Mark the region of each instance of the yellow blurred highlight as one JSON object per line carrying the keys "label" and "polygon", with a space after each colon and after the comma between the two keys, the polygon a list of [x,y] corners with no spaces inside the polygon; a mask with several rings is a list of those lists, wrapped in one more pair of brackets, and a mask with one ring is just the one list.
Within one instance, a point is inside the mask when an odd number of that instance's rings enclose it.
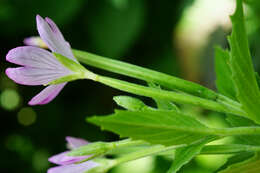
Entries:
{"label": "yellow blurred highlight", "polygon": [[7,110],[12,110],[18,107],[20,101],[20,97],[17,91],[12,89],[7,89],[3,91],[0,96],[0,103],[3,108]]}
{"label": "yellow blurred highlight", "polygon": [[19,123],[25,126],[27,126],[31,125],[36,121],[36,117],[37,117],[36,113],[33,109],[29,107],[24,107],[26,108],[23,108],[19,111],[17,116],[18,120]]}

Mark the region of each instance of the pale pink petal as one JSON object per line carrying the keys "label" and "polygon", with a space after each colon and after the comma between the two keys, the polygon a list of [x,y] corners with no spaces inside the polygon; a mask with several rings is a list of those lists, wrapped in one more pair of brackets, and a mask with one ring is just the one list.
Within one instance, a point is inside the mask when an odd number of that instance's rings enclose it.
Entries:
{"label": "pale pink petal", "polygon": [[30,46],[21,46],[23,47],[18,47],[10,50],[6,56],[6,60],[12,63],[29,67],[33,67],[51,69],[56,69],[63,70],[67,71],[67,67],[66,69],[56,58],[53,54],[48,51],[41,48]]}
{"label": "pale pink petal", "polygon": [[51,19],[47,17],[45,17],[45,20],[49,25],[51,29],[56,35],[58,37],[60,37],[60,39],[65,40],[61,32],[58,27],[52,20],[53,19]]}
{"label": "pale pink petal", "polygon": [[48,169],[47,173],[85,173],[87,171],[100,165],[100,164],[93,161],[86,161],[88,162],[84,162],[79,164],[74,164],[59,166]]}
{"label": "pale pink petal", "polygon": [[45,21],[41,16],[37,15],[36,17],[37,23],[37,28],[40,36],[43,41],[47,44],[48,48],[54,52],[58,53],[77,62],[71,50],[71,48],[67,41],[66,42],[60,31],[56,25],[51,19],[48,18],[47,17]]}
{"label": "pale pink petal", "polygon": [[63,83],[61,84],[55,85],[51,85],[42,90],[39,94],[32,98],[30,102],[29,100],[29,105],[39,105],[46,104],[53,100],[63,88],[66,84],[67,83]]}
{"label": "pale pink petal", "polygon": [[79,138],[77,138],[68,136],[67,135],[66,140],[68,143],[68,148],[70,149],[74,149],[88,144],[89,142],[83,139]]}
{"label": "pale pink petal", "polygon": [[24,44],[28,46],[34,46],[47,49],[48,47],[39,36],[30,36],[32,37],[25,38],[23,41]]}
{"label": "pale pink petal", "polygon": [[52,81],[64,76],[71,74],[72,72],[68,70],[64,70],[52,69],[41,68],[25,67],[18,67],[16,68],[7,68],[6,71],[6,75],[11,79],[17,83],[19,84],[26,85],[42,85],[47,84]]}
{"label": "pale pink petal", "polygon": [[91,155],[85,156],[70,156],[66,155],[70,152],[68,151],[64,152],[63,152],[59,154],[53,156],[48,159],[50,163],[51,162],[55,164],[62,165],[64,165],[73,164],[73,163],[81,161],[90,157],[91,157]]}

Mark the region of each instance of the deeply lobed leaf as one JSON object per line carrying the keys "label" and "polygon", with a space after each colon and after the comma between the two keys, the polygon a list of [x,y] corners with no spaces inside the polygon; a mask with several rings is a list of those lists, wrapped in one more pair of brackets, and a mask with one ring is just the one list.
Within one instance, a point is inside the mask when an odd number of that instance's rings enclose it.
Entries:
{"label": "deeply lobed leaf", "polygon": [[242,0],[237,0],[237,7],[235,13],[231,17],[233,28],[231,36],[229,38],[229,43],[231,48],[230,57],[229,63],[231,68],[232,76],[235,87],[236,88],[237,98],[240,102],[242,104],[242,108],[247,112],[246,116],[258,123],[260,123],[260,118],[259,114],[260,110],[260,93],[259,88],[257,83],[253,66],[249,49],[248,43],[245,26],[244,17],[243,11]]}
{"label": "deeply lobed leaf", "polygon": [[227,96],[232,99],[235,99],[236,97],[235,87],[233,81],[231,74],[232,74],[230,67],[228,63],[228,62],[230,58],[229,51],[223,49],[219,47],[216,47],[215,50],[215,63],[216,81],[216,85],[219,92],[224,95]]}
{"label": "deeply lobed leaf", "polygon": [[102,127],[102,129],[108,130],[116,133],[123,137],[130,137],[134,139],[142,139],[154,144],[162,144],[167,146],[171,145],[190,144],[197,142],[210,135],[203,133],[203,131],[209,128],[198,121],[193,118],[174,111],[121,111],[117,110],[115,113],[109,116],[95,116],[87,120],[92,123],[93,123]]}

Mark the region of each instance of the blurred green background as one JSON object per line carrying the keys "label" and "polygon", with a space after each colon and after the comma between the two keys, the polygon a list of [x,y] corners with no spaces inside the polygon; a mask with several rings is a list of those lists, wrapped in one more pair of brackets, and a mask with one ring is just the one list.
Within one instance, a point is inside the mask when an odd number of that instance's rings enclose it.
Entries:
{"label": "blurred green background", "polygon": [[[226,35],[230,33],[231,27],[228,16],[234,9],[234,1],[230,0],[114,0],[47,0],[43,1],[29,0],[0,0],[0,61],[1,65],[0,72],[0,114],[1,138],[0,143],[1,163],[1,172],[39,173],[44,172],[52,165],[47,160],[50,156],[65,150],[65,136],[72,136],[84,138],[90,141],[104,140],[108,141],[117,140],[118,136],[108,132],[103,132],[97,127],[85,122],[85,116],[110,114],[114,108],[118,108],[112,100],[112,96],[126,94],[121,92],[90,81],[78,81],[69,83],[55,100],[48,105],[29,107],[26,103],[43,88],[17,85],[6,77],[4,72],[6,68],[13,65],[5,62],[5,56],[10,49],[23,45],[23,38],[38,35],[36,28],[35,18],[36,14],[52,18],[60,28],[66,40],[70,42],[73,48],[84,50],[100,55],[125,61],[177,76],[200,83],[214,89],[214,47],[217,43],[227,48]],[[256,69],[260,71],[260,43],[260,30],[259,26],[260,12],[260,2],[256,0],[247,0],[247,26],[251,49]],[[136,162],[123,165],[111,171],[115,173],[164,173],[170,165],[171,159],[160,156],[145,158]],[[226,161],[224,156],[200,156],[183,168],[181,172],[195,172],[202,173],[213,172]],[[221,115],[208,112],[199,112],[217,125],[225,125],[220,119]],[[137,81],[90,68],[99,73],[110,75],[136,82]]]}

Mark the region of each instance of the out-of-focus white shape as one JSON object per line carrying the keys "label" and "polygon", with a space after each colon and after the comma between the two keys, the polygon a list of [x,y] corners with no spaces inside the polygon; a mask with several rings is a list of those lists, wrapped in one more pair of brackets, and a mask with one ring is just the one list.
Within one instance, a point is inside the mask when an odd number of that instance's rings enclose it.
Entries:
{"label": "out-of-focus white shape", "polygon": [[196,0],[193,5],[185,10],[183,17],[177,28],[177,33],[181,35],[181,37],[185,37],[191,41],[197,42],[198,43],[207,41],[207,39],[208,35],[212,33],[216,28],[220,26],[222,27],[226,30],[230,28],[231,26],[231,22],[229,16],[234,13],[235,7],[235,1],[233,0]]}
{"label": "out-of-focus white shape", "polygon": [[190,80],[197,82],[199,81],[200,71],[199,61],[198,59],[200,51],[208,41],[210,34],[218,28],[220,27],[224,30],[227,30],[231,28],[231,22],[229,16],[234,13],[235,7],[235,0],[195,0],[193,4],[184,11],[183,16],[175,29],[175,33],[176,43],[178,49],[179,57],[181,57],[180,61],[182,66],[184,77],[185,79]]}

